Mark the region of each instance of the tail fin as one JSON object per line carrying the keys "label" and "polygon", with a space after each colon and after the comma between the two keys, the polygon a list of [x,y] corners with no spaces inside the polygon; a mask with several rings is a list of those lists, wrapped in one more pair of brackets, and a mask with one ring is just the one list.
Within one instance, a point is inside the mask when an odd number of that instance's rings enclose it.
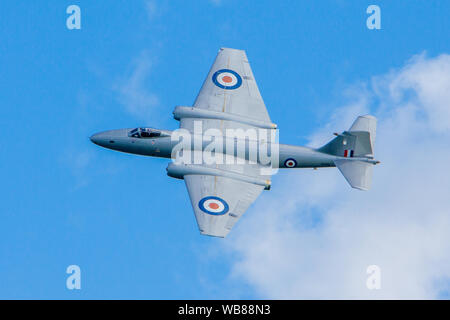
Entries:
{"label": "tail fin", "polygon": [[374,145],[376,133],[376,118],[370,115],[367,115],[358,117],[348,131],[344,131],[341,135],[336,133],[337,137],[321,148],[318,151],[334,155],[340,157],[334,161],[336,166],[341,172],[352,187],[362,190],[366,190],[370,189],[372,170],[372,165],[379,163],[373,159],[374,153]]}
{"label": "tail fin", "polygon": [[370,188],[372,177],[372,170],[373,164],[367,162],[355,160],[335,160],[336,167],[338,168],[352,188],[368,191]]}

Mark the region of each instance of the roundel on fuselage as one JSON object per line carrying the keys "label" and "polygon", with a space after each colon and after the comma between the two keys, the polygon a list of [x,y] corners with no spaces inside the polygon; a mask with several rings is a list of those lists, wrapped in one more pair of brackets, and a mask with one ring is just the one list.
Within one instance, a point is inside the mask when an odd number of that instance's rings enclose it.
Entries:
{"label": "roundel on fuselage", "polygon": [[296,167],[297,165],[297,163],[295,159],[291,158],[287,159],[284,163],[285,167],[290,168]]}

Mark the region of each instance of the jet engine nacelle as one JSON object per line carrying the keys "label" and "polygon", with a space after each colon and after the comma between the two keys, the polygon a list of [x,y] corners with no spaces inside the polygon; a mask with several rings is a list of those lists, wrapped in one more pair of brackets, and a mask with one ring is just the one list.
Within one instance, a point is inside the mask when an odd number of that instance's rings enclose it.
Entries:
{"label": "jet engine nacelle", "polygon": [[264,186],[265,190],[270,190],[271,182],[270,180],[259,179],[254,177],[245,175],[230,171],[214,168],[197,165],[190,165],[182,164],[170,163],[167,168],[167,175],[174,178],[180,179],[184,179],[184,175],[204,175],[219,176],[254,184]]}
{"label": "jet engine nacelle", "polygon": [[271,129],[276,129],[277,125],[270,122],[266,122],[251,118],[236,114],[231,113],[214,111],[205,109],[196,108],[194,107],[178,106],[174,108],[173,114],[175,119],[180,120],[184,118],[211,119],[232,121],[246,124],[260,128]]}

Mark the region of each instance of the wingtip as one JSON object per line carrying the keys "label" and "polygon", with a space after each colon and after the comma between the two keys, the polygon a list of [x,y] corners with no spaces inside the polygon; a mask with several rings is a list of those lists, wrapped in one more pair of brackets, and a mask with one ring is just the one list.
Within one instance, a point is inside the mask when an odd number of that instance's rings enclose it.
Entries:
{"label": "wingtip", "polygon": [[226,234],[215,234],[209,233],[202,231],[200,231],[200,234],[206,236],[217,238],[224,238],[228,235]]}
{"label": "wingtip", "polygon": [[221,51],[229,51],[244,52],[245,54],[245,50],[233,48],[222,47],[219,49],[219,53]]}
{"label": "wingtip", "polygon": [[377,119],[375,116],[368,114],[367,114],[360,117],[365,118],[366,118],[374,120],[378,120]]}
{"label": "wingtip", "polygon": [[369,187],[365,188],[366,187],[352,186],[352,188],[362,191],[369,191],[370,189]]}

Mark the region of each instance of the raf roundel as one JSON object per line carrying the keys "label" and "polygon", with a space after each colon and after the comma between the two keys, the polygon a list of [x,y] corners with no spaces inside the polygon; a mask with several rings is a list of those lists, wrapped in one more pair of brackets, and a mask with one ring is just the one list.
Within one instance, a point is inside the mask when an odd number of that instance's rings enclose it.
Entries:
{"label": "raf roundel", "polygon": [[229,90],[233,90],[239,88],[242,84],[242,79],[240,75],[236,72],[232,70],[228,69],[222,69],[215,72],[212,78],[213,83],[217,86],[223,89]]}
{"label": "raf roundel", "polygon": [[296,160],[295,160],[291,158],[288,159],[284,162],[286,163],[284,163],[287,168],[292,168],[297,166],[297,164]]}
{"label": "raf roundel", "polygon": [[198,205],[201,210],[206,213],[212,215],[223,215],[227,213],[229,209],[229,207],[226,201],[218,197],[210,196],[209,197],[205,197],[200,200]]}

